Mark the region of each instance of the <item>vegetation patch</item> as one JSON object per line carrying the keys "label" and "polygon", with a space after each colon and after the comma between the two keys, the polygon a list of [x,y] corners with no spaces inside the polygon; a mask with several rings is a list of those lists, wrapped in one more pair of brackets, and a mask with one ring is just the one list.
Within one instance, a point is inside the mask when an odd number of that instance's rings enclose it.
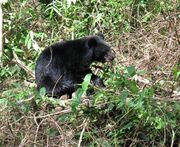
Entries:
{"label": "vegetation patch", "polygon": [[[103,1],[87,0],[89,1],[73,0],[75,1],[67,0],[42,0],[36,1],[32,0],[22,0],[20,1],[7,1],[2,4],[3,16],[3,53],[1,59],[2,65],[0,69],[0,146],[156,146],[160,147],[165,146],[179,146],[180,130],[180,56],[179,46],[180,44],[179,37],[180,32],[179,13],[179,5],[178,1],[155,0],[149,1],[135,1],[131,0],[123,1],[111,0]],[[115,61],[111,64],[107,63],[103,64],[96,63],[91,66],[92,70],[99,76],[104,79],[106,87],[101,89],[90,84],[91,74],[87,75],[77,91],[73,94],[73,98],[68,100],[66,96],[56,99],[46,96],[46,90],[43,88],[37,93],[34,77],[34,71],[36,59],[43,49],[53,43],[62,40],[74,39],[89,35],[97,34],[99,32],[104,33],[107,41],[111,44],[116,55]],[[93,95],[86,95],[91,88],[95,89]]]}

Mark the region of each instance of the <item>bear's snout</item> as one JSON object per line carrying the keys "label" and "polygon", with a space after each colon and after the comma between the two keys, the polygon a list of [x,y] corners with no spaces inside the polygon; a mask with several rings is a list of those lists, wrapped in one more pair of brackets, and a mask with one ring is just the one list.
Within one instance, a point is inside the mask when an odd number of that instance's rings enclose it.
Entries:
{"label": "bear's snout", "polygon": [[105,60],[106,62],[113,61],[115,57],[115,53],[111,50],[109,51],[108,52],[105,56]]}

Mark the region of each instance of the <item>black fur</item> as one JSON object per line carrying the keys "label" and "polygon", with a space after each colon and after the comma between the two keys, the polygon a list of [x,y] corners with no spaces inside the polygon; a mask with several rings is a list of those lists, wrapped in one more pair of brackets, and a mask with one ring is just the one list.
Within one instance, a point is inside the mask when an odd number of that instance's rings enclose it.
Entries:
{"label": "black fur", "polygon": [[[45,87],[47,94],[55,97],[59,97],[67,93],[71,97],[72,93],[76,90],[76,85],[81,83],[86,74],[92,73],[89,67],[92,62],[96,61],[103,62],[112,61],[115,56],[107,43],[103,40],[104,36],[102,34],[98,36],[93,36],[81,38],[76,40],[64,41],[56,43],[47,48],[42,52],[37,60],[36,65],[35,72],[37,87],[38,91],[41,87]],[[95,85],[102,85],[103,82],[100,78],[93,74],[92,79]]]}

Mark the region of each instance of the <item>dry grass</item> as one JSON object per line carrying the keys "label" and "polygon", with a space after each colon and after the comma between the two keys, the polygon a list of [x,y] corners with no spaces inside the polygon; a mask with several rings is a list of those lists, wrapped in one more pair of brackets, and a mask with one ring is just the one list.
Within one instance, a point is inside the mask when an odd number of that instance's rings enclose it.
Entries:
{"label": "dry grass", "polygon": [[172,71],[174,65],[180,63],[180,37],[179,39],[180,31],[180,22],[177,17],[178,14],[175,13],[168,16],[157,16],[157,18],[145,26],[142,25],[132,33],[125,33],[120,36],[119,41],[120,41],[118,47],[119,55],[119,59],[126,61],[126,64],[131,65],[136,65],[137,69],[141,69],[149,71],[147,72],[155,71],[159,70],[167,72],[168,71]]}
{"label": "dry grass", "polygon": [[[34,113],[29,113],[26,115],[20,114],[22,113],[17,113],[17,110],[10,110],[5,109],[1,111],[0,128],[0,142],[4,144],[1,145],[12,146],[21,146],[19,147],[28,146],[33,146],[31,145],[38,146],[68,146],[77,145],[77,142],[73,142],[72,138],[74,137],[74,133],[76,129],[80,129],[84,126],[79,126],[79,128],[74,126],[69,125],[68,122],[61,122],[57,120],[60,115],[64,111],[61,111],[57,118],[57,112],[52,115],[48,114],[51,112],[40,111],[38,115],[32,114]],[[52,130],[56,130],[54,133],[50,134],[51,129]],[[67,113],[70,112],[67,110],[63,110]],[[11,114],[8,114],[8,110],[9,112]],[[12,113],[14,112],[16,111],[16,113]],[[75,128],[70,128],[73,127]]]}
{"label": "dry grass", "polygon": [[[116,50],[118,57],[117,56],[118,63],[126,65],[135,65],[138,70],[143,70],[147,73],[142,77],[149,80],[151,84],[156,84],[161,81],[165,82],[161,87],[165,86],[164,90],[168,93],[167,97],[173,98],[175,95],[176,99],[180,99],[180,93],[175,90],[179,89],[180,82],[178,80],[176,85],[170,84],[174,82],[173,72],[174,66],[180,63],[180,22],[178,18],[178,13],[172,13],[164,17],[160,15],[156,17],[156,18],[146,25],[141,24],[139,28],[132,33],[125,33],[120,36],[118,46],[115,50]],[[177,94],[176,97],[175,92]]]}

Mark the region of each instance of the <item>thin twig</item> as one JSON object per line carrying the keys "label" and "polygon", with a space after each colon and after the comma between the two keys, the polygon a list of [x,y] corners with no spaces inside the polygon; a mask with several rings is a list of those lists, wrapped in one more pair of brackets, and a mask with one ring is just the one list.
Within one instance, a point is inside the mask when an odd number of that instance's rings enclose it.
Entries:
{"label": "thin twig", "polygon": [[[56,115],[61,115],[71,113],[73,111],[70,109],[66,109],[68,110],[64,110],[62,111],[49,114],[40,116],[36,116],[36,119],[41,118],[45,118]],[[28,117],[31,118],[33,117]]]}
{"label": "thin twig", "polygon": [[15,60],[13,61],[16,63],[23,69],[25,70],[27,74],[31,76],[33,78],[35,78],[35,75],[33,71],[28,67],[20,60],[15,52],[16,51],[13,51],[13,55]]}
{"label": "thin twig", "polygon": [[[49,118],[46,118],[42,120],[38,125],[36,130],[34,142],[36,143],[37,141],[38,132],[40,127],[42,123],[48,119]],[[36,145],[34,146],[36,147]]]}
{"label": "thin twig", "polygon": [[171,146],[169,147],[173,147],[174,143],[175,133],[172,129],[172,135]]}
{"label": "thin twig", "polygon": [[54,91],[58,83],[62,77],[62,76],[61,74],[54,85],[53,89],[52,90],[52,98],[54,95]]}
{"label": "thin twig", "polygon": [[180,97],[176,98],[169,97],[163,98],[159,98],[155,97],[154,99],[156,100],[163,101],[180,101]]}
{"label": "thin twig", "polygon": [[67,143],[66,141],[66,137],[62,129],[56,121],[55,121],[52,117],[50,121],[52,121],[55,125],[57,128],[59,132],[62,136],[62,140],[63,140],[65,147]]}
{"label": "thin twig", "polygon": [[78,147],[82,146],[81,145],[83,134],[84,132],[88,122],[86,118],[83,122],[84,125],[82,131],[80,135],[78,146]]}

